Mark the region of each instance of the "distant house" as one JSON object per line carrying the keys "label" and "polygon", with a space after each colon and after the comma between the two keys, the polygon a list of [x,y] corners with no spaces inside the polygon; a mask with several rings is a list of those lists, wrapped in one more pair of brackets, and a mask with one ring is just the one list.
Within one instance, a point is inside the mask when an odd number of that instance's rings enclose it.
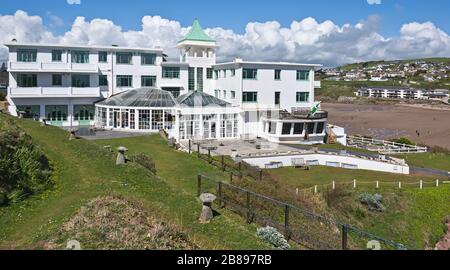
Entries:
{"label": "distant house", "polygon": [[376,98],[402,99],[414,99],[437,100],[441,100],[449,97],[449,91],[444,89],[429,90],[421,89],[416,89],[404,87],[362,87],[357,91],[357,96],[361,97]]}

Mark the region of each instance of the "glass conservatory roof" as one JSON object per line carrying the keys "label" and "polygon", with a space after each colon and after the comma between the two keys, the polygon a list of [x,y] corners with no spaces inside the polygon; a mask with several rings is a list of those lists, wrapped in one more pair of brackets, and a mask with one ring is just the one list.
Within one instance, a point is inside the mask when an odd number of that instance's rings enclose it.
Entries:
{"label": "glass conservatory roof", "polygon": [[177,98],[177,102],[182,106],[194,107],[198,107],[215,106],[226,107],[232,104],[227,102],[208,94],[201,91],[193,91],[181,96]]}
{"label": "glass conservatory roof", "polygon": [[170,92],[155,88],[139,88],[120,93],[104,100],[98,103],[98,105],[116,106],[131,107],[173,107],[177,105],[177,103],[174,98]]}

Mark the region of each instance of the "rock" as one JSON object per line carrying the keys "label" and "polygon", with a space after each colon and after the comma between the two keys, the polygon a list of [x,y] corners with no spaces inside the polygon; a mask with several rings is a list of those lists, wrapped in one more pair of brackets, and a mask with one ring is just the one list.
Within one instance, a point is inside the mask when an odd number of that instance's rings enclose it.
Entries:
{"label": "rock", "polygon": [[126,164],[126,160],[125,153],[126,151],[127,153],[128,149],[122,146],[117,148],[118,152],[117,158],[116,161],[116,165],[122,165]]}
{"label": "rock", "polygon": [[205,224],[212,222],[213,216],[212,204],[216,198],[216,196],[212,194],[208,193],[205,193],[200,195],[200,200],[202,201],[203,205],[201,214],[199,219],[200,223]]}

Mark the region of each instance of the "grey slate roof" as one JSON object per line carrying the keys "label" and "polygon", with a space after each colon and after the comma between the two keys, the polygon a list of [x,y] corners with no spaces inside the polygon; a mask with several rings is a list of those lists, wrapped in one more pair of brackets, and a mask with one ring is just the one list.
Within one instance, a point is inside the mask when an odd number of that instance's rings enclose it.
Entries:
{"label": "grey slate roof", "polygon": [[227,102],[208,94],[201,91],[193,91],[188,93],[177,98],[177,102],[182,106],[193,107],[202,107],[213,106],[226,107],[231,105],[231,104]]}
{"label": "grey slate roof", "polygon": [[127,91],[110,97],[96,104],[103,105],[112,106],[135,107],[173,107],[177,105],[177,103],[171,93],[157,88],[140,88]]}

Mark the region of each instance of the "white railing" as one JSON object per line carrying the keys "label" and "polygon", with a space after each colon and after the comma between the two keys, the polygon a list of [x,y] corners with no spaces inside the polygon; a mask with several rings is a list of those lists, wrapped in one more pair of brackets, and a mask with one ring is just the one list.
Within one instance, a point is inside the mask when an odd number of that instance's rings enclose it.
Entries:
{"label": "white railing", "polygon": [[363,148],[371,151],[378,152],[382,154],[399,154],[420,153],[424,153],[428,152],[428,148],[420,146],[414,145],[403,144],[390,141],[367,138],[356,136],[347,136],[347,145],[351,147]]}
{"label": "white railing", "polygon": [[81,72],[90,72],[94,73],[98,72],[98,66],[95,64],[89,64],[73,63],[51,62],[48,63],[44,62],[9,62],[9,70],[13,72],[16,71],[24,71],[28,70],[33,71],[63,71],[68,72],[72,71]]}
{"label": "white railing", "polygon": [[85,88],[67,87],[10,87],[8,90],[8,95],[11,97],[100,97],[100,87],[89,87]]}

